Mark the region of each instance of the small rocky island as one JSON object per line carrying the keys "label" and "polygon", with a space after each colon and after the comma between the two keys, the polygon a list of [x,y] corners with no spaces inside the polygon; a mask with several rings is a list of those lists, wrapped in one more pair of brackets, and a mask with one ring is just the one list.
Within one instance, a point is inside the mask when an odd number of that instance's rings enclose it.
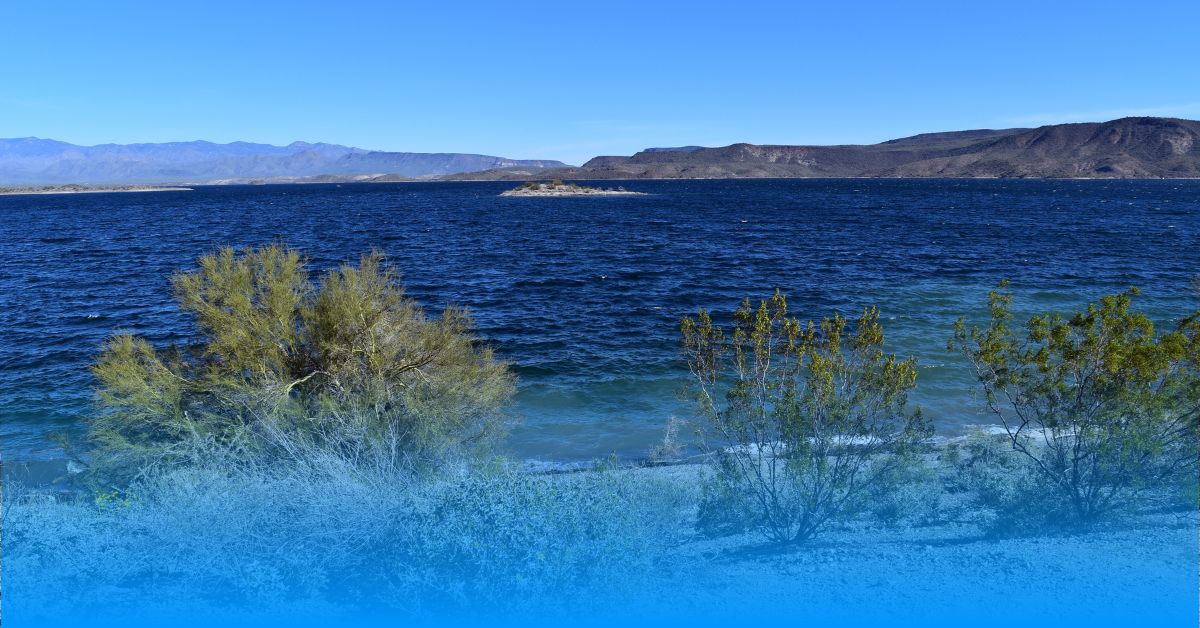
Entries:
{"label": "small rocky island", "polygon": [[556,180],[550,183],[528,182],[517,188],[503,192],[500,196],[622,196],[645,195],[645,193],[626,190],[622,187],[614,188],[599,188],[580,185],[572,183],[565,183],[560,180]]}

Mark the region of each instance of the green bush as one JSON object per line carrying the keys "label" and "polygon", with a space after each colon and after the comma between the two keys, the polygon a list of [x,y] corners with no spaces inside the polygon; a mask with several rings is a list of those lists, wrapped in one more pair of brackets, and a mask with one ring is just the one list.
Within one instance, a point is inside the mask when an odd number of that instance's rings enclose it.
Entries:
{"label": "green bush", "polygon": [[763,513],[763,504],[756,499],[748,478],[735,456],[717,452],[714,472],[703,481],[697,513],[696,528],[702,534],[709,537],[727,536],[761,529],[766,519]]}
{"label": "green bush", "polygon": [[353,457],[366,451],[410,468],[459,450],[481,450],[502,434],[507,423],[502,410],[514,390],[509,367],[476,341],[468,313],[450,306],[437,318],[429,318],[413,300],[405,296],[396,274],[377,252],[363,257],[358,267],[347,265],[324,273],[314,286],[301,254],[280,245],[236,252],[229,247],[199,259],[199,268],[171,278],[179,308],[193,317],[203,340],[193,347],[157,350],[145,340],[125,333],[109,339],[93,370],[99,382],[99,408],[89,425],[92,473],[107,483],[126,482],[145,466],[183,460],[193,441],[212,442],[231,449],[259,450],[274,447],[282,454],[294,453],[296,442],[309,442]]}
{"label": "green bush", "polygon": [[1048,314],[1031,317],[1020,330],[1013,328],[1012,294],[993,291],[989,297],[990,320],[984,328],[958,321],[950,348],[962,351],[974,366],[989,409],[1004,427],[1009,445],[1029,466],[1030,475],[1020,481],[1034,483],[1045,498],[1034,499],[1047,519],[1076,524],[1088,524],[1130,503],[1148,489],[1161,489],[1196,471],[1200,396],[1200,324],[1196,316],[1185,320],[1169,333],[1158,333],[1147,315],[1130,310],[1136,289],[1106,297],[1073,315]]}
{"label": "green bush", "polygon": [[729,339],[703,309],[696,319],[686,318],[682,324],[683,345],[698,388],[700,405],[718,442],[713,452],[717,460],[713,483],[706,491],[699,527],[711,532],[749,525],[776,543],[794,543],[810,539],[831,523],[861,510],[872,491],[895,476],[897,469],[913,461],[911,454],[931,435],[929,426],[920,413],[907,410],[907,395],[916,383],[915,362],[882,353],[884,335],[875,309],[866,309],[851,332],[841,315],[806,325],[787,315],[786,299],[779,293],[755,309],[747,299],[735,313],[733,329]]}

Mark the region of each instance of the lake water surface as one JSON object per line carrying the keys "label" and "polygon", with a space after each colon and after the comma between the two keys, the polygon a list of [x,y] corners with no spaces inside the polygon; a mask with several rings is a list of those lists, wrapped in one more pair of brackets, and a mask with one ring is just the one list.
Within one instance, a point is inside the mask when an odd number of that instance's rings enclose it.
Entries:
{"label": "lake water surface", "polygon": [[195,331],[169,296],[167,277],[219,245],[256,245],[278,241],[306,250],[315,269],[327,268],[378,247],[401,270],[409,293],[433,310],[449,302],[470,307],[482,336],[515,365],[522,384],[514,410],[524,418],[508,442],[514,454],[539,460],[578,460],[607,455],[639,456],[660,437],[667,418],[691,414],[677,341],[679,319],[701,307],[712,308],[723,323],[743,296],[765,297],[780,287],[800,316],[854,315],[866,304],[881,307],[891,351],[918,357],[922,367],[915,401],[944,433],[990,420],[981,412],[964,362],[944,349],[955,317],[981,314],[987,290],[1007,277],[1027,310],[1071,306],[1135,284],[1145,291],[1139,303],[1159,321],[1178,319],[1200,306],[1189,284],[1200,272],[1200,181],[841,180],[635,181],[621,183],[648,196],[580,198],[500,198],[507,183],[435,183],[200,187],[191,192],[0,196],[0,450],[6,458],[41,458],[59,455],[48,435],[57,430],[77,434],[93,397],[88,366],[105,336],[117,329],[139,333],[159,344],[187,342]]}

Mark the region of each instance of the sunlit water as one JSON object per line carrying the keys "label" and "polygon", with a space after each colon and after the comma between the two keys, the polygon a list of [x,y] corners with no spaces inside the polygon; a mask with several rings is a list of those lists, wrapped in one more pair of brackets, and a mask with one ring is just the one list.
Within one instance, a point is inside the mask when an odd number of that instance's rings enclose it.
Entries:
{"label": "sunlit water", "polygon": [[712,308],[723,323],[742,296],[763,297],[780,287],[798,315],[855,314],[865,304],[881,307],[891,351],[919,357],[922,368],[915,398],[943,433],[990,420],[981,410],[964,363],[944,348],[955,317],[980,315],[987,290],[1003,277],[1011,280],[1026,310],[1070,306],[1135,284],[1145,289],[1140,304],[1160,322],[1179,318],[1200,306],[1189,284],[1200,272],[1200,181],[771,180],[626,182],[649,196],[580,198],[500,198],[505,183],[442,183],[211,187],[187,192],[0,197],[0,448],[8,459],[57,456],[50,432],[79,433],[93,393],[88,367],[105,335],[118,329],[139,333],[160,344],[187,342],[194,330],[169,297],[167,277],[218,245],[254,245],[278,241],[305,249],[318,270],[381,248],[402,271],[408,292],[432,309],[451,302],[470,307],[486,340],[515,365],[522,383],[514,411],[524,419],[507,444],[518,457],[576,461],[608,454],[637,457],[660,438],[668,417],[691,415],[677,339],[679,319],[701,307]]}

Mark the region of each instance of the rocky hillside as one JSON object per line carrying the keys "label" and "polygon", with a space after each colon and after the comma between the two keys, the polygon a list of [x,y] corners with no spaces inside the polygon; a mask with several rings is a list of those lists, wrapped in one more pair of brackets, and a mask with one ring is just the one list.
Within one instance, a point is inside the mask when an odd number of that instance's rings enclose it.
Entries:
{"label": "rocky hillside", "polygon": [[1200,176],[1200,122],[1180,119],[1146,118],[1125,118],[1109,122],[1047,126],[1008,135],[969,148],[898,165],[881,172],[882,176],[1046,177],[1184,178]]}
{"label": "rocky hillside", "polygon": [[1182,119],[1141,117],[1094,123],[1052,125],[1031,129],[975,130],[925,134],[868,145],[813,146],[737,144],[713,148],[693,146],[647,149],[630,156],[597,156],[577,169],[553,160],[517,160],[478,154],[383,152],[330,144],[295,143],[285,146],[244,143],[216,144],[208,142],[82,146],[38,138],[0,139],[0,185],[77,184],[245,183],[345,181],[397,181],[418,178],[524,180],[579,179],[833,177],[876,177],[1177,178],[1200,177],[1200,122]]}
{"label": "rocky hillside", "polygon": [[[1178,118],[1123,118],[1109,122],[1053,125],[1030,129],[978,130],[926,134],[869,145],[809,146],[736,144],[720,148],[651,149],[626,157],[596,157],[579,168],[558,169],[537,173],[540,177],[587,179],[806,177],[1017,177],[1158,178],[1200,177],[1200,122]],[[529,175],[501,170],[446,177],[460,179],[518,179]]]}

